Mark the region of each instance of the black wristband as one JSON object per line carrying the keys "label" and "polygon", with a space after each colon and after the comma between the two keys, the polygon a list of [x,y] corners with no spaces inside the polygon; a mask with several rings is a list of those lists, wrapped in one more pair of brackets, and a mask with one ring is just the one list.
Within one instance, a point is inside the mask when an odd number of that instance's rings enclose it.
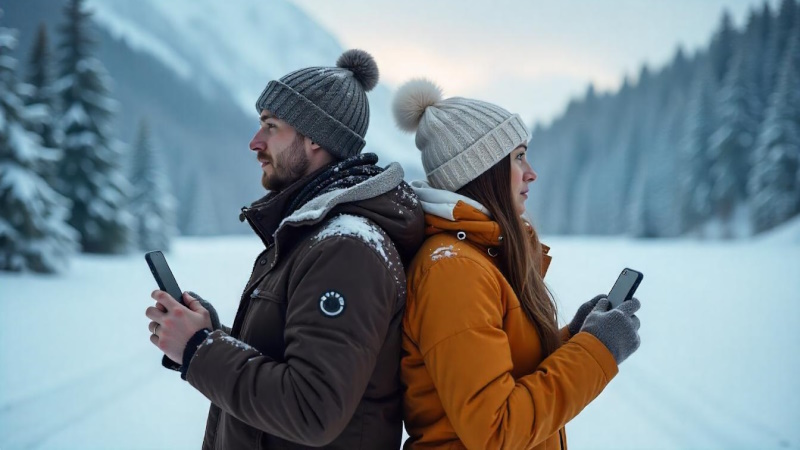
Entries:
{"label": "black wristband", "polygon": [[183,353],[182,366],[180,367],[181,379],[186,380],[189,365],[200,344],[208,337],[211,332],[211,330],[205,328],[196,332],[189,340],[186,345]]}

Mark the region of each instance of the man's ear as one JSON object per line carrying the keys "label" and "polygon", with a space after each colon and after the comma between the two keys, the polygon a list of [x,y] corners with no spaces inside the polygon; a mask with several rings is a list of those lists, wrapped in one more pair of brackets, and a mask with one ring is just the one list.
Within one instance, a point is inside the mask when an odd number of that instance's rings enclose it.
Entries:
{"label": "man's ear", "polygon": [[318,144],[311,140],[310,138],[306,137],[305,140],[305,150],[306,154],[314,168],[319,168],[333,161],[334,160],[330,153]]}
{"label": "man's ear", "polygon": [[320,146],[309,138],[307,136],[306,138],[306,146],[308,150],[315,151],[320,149]]}

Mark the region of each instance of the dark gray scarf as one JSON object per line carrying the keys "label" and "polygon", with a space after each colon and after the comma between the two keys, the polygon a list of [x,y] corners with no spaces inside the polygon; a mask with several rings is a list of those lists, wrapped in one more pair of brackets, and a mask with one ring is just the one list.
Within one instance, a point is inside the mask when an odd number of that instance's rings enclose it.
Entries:
{"label": "dark gray scarf", "polygon": [[294,198],[284,212],[284,217],[287,217],[314,198],[338,189],[345,189],[356,185],[383,172],[384,169],[376,165],[378,158],[375,153],[364,153],[334,163],[311,180]]}

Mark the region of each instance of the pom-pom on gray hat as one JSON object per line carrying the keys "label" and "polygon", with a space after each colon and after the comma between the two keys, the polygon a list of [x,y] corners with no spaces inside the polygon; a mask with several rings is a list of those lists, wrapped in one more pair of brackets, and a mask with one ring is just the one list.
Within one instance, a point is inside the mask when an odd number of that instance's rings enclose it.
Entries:
{"label": "pom-pom on gray hat", "polygon": [[530,137],[527,128],[521,118],[496,105],[478,100],[456,97],[442,99],[441,89],[431,81],[424,79],[417,79],[408,82],[399,88],[393,102],[393,112],[398,125],[403,130],[416,133],[415,142],[422,155],[422,161],[429,183],[436,188],[456,191],[489,169],[519,146],[527,143]]}
{"label": "pom-pom on gray hat", "polygon": [[335,67],[313,67],[296,70],[277,80],[270,81],[256,102],[257,113],[267,110],[325,149],[336,158],[343,159],[359,154],[366,144],[364,139],[369,123],[369,106],[366,93],[377,85],[379,77],[378,67],[372,56],[363,50],[352,49],[343,53],[338,59]]}

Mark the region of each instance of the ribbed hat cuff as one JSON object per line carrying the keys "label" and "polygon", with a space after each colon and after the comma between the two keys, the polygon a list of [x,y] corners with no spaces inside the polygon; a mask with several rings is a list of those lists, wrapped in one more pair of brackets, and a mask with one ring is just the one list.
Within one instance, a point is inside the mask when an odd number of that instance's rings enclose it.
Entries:
{"label": "ribbed hat cuff", "polygon": [[452,191],[456,191],[489,169],[519,146],[527,143],[529,136],[527,128],[519,115],[514,114],[489,132],[465,150],[427,174],[427,178],[433,187]]}
{"label": "ribbed hat cuff", "polygon": [[259,114],[263,110],[267,110],[280,119],[288,123],[299,132],[312,140],[337,158],[342,159],[359,154],[366,144],[364,139],[359,135],[320,108],[315,104],[289,86],[277,80],[269,82],[256,103],[256,109]]}

